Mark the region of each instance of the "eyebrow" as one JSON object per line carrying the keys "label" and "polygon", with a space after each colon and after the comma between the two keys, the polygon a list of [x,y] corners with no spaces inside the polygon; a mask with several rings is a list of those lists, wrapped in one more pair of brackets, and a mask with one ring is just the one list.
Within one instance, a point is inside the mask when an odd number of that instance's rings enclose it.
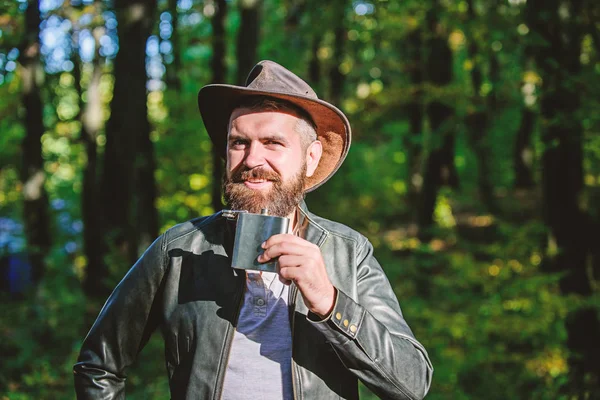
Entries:
{"label": "eyebrow", "polygon": [[247,142],[248,138],[247,137],[239,135],[232,135],[230,134],[228,138],[228,141],[242,140],[246,140]]}
{"label": "eyebrow", "polygon": [[262,138],[261,137],[261,141],[270,141],[268,140],[278,141],[286,144],[288,143],[288,139],[285,136],[275,133]]}
{"label": "eyebrow", "polygon": [[[268,141],[272,140],[275,141],[279,141],[283,143],[288,144],[289,140],[284,136],[280,134],[274,133],[260,138],[259,140],[262,141]],[[229,142],[237,140],[244,141],[249,141],[248,137],[244,136],[245,135],[230,134],[228,138]]]}

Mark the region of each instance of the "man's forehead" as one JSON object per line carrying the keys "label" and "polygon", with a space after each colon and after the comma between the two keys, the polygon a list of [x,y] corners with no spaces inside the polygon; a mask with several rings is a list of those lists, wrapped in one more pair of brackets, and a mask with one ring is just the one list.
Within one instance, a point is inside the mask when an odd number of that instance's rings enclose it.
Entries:
{"label": "man's forehead", "polygon": [[296,127],[300,118],[287,112],[267,110],[268,111],[259,111],[247,109],[236,109],[232,114],[229,122],[228,133],[234,130],[238,133],[255,133],[264,131],[284,133],[296,133]]}

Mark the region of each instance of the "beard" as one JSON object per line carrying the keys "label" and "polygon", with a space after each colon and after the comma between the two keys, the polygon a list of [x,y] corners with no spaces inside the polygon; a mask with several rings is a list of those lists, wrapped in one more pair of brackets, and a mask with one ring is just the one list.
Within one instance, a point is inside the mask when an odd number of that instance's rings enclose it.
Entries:
{"label": "beard", "polygon": [[[233,210],[245,210],[251,213],[260,213],[262,209],[268,209],[268,214],[273,216],[286,217],[291,214],[304,197],[304,187],[306,176],[306,163],[304,163],[297,174],[287,182],[283,182],[280,176],[273,171],[266,170],[261,168],[248,170],[243,165],[226,176],[223,183],[223,188],[225,200],[229,208]],[[249,179],[264,179],[272,183],[271,188],[266,192],[251,189],[245,186],[244,181]]]}

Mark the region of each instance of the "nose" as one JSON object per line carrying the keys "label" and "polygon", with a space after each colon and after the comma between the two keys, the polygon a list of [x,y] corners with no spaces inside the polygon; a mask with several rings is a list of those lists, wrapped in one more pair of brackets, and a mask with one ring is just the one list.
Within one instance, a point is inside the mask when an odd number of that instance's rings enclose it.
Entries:
{"label": "nose", "polygon": [[248,169],[252,169],[262,165],[265,163],[264,152],[263,145],[262,147],[260,143],[252,142],[247,148],[244,157],[244,161],[243,159],[244,164]]}

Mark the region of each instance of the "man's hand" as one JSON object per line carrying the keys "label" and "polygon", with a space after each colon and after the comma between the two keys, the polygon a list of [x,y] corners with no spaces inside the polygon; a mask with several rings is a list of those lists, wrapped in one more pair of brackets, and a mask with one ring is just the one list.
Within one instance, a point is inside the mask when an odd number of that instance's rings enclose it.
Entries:
{"label": "man's hand", "polygon": [[264,263],[278,257],[279,273],[280,277],[288,281],[294,281],[303,297],[305,303],[312,312],[323,318],[329,315],[334,306],[336,292],[328,277],[319,247],[297,236],[290,234],[278,234],[269,238],[262,246],[265,251],[258,258],[258,262]]}

